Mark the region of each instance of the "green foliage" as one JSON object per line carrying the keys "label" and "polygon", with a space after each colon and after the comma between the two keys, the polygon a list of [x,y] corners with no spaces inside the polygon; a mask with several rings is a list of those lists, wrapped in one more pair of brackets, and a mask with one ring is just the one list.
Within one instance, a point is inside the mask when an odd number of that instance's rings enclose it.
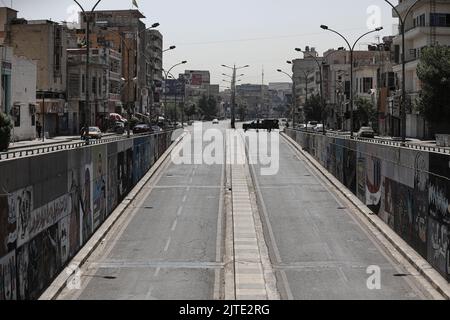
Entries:
{"label": "green foliage", "polygon": [[238,106],[238,110],[239,118],[241,121],[245,121],[246,117],[247,109],[246,111],[246,106],[241,104],[241,105]]}
{"label": "green foliage", "polygon": [[10,140],[11,138],[11,131],[13,127],[11,119],[5,114],[1,112],[0,113],[0,151],[3,151],[8,149]]}
{"label": "green foliage", "polygon": [[193,104],[191,105],[185,109],[185,114],[187,115],[188,119],[188,120],[192,120],[190,119],[197,114],[197,109],[195,104]]}
{"label": "green foliage", "polygon": [[417,74],[422,84],[422,89],[421,96],[418,102],[418,108],[428,121],[435,124],[448,124],[450,121],[450,47],[436,46],[435,47],[423,48],[419,64],[417,68]]}
{"label": "green foliage", "polygon": [[308,97],[308,101],[305,103],[304,110],[306,121],[319,121],[319,123],[322,119],[322,113],[321,100],[320,95],[315,95]]}
{"label": "green foliage", "polygon": [[373,126],[377,124],[378,120],[378,114],[377,110],[374,105],[370,100],[366,98],[358,97],[355,101],[356,110],[354,114],[355,128],[357,130],[362,126],[369,126],[370,124]]}
{"label": "green foliage", "polygon": [[199,102],[199,110],[205,120],[211,120],[215,118],[217,114],[217,102],[215,98],[213,97],[209,97],[209,99],[206,95],[202,95],[202,96]]}

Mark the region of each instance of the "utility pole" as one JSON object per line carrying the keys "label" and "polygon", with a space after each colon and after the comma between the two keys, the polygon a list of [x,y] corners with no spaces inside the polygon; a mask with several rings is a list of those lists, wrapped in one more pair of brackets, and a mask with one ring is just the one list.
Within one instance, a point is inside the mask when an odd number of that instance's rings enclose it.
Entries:
{"label": "utility pole", "polygon": [[85,93],[86,97],[86,101],[84,113],[85,114],[84,121],[84,128],[87,129],[91,124],[90,100],[90,42],[90,23],[95,10],[98,5],[102,0],[98,0],[94,6],[88,14],[77,0],[73,0],[81,9],[86,20],[86,74],[85,76],[86,80]]}

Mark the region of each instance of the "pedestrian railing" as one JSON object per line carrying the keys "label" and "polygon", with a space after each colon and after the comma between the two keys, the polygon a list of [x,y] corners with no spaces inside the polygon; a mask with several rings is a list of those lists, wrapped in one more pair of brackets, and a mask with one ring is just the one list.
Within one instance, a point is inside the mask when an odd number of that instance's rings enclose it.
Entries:
{"label": "pedestrian railing", "polygon": [[[347,140],[358,141],[369,143],[379,144],[384,145],[396,147],[407,148],[417,150],[432,152],[447,154],[450,154],[450,149],[446,148],[430,146],[426,146],[418,144],[412,143],[405,143],[397,141],[390,140],[377,138],[369,138],[357,137],[355,136],[351,137],[350,134],[341,134],[334,132],[327,132],[326,135],[330,137],[334,137]],[[313,135],[324,135],[320,132],[313,132],[305,130],[299,129],[290,129],[292,130],[305,133]]]}
{"label": "pedestrian railing", "polygon": [[157,133],[152,133],[136,134],[130,137],[122,136],[98,140],[90,139],[86,141],[74,142],[70,143],[64,142],[58,144],[34,147],[29,148],[25,147],[23,149],[10,151],[6,152],[0,152],[0,161],[15,159],[30,156],[43,154],[60,151],[76,149],[90,146],[110,143],[124,140],[131,139],[148,136],[154,136],[170,132],[173,132],[170,130]]}

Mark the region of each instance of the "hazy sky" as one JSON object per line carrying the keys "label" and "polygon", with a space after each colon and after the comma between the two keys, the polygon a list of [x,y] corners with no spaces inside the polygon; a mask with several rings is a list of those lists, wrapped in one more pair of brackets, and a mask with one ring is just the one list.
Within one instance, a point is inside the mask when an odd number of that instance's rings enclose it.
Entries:
{"label": "hazy sky", "polygon": [[[166,53],[164,59],[165,67],[169,67],[183,60],[188,60],[188,64],[173,72],[180,73],[185,69],[202,69],[211,71],[212,82],[227,86],[221,74],[229,71],[219,66],[223,64],[251,65],[245,72],[246,76],[242,80],[246,83],[261,83],[263,65],[265,72],[265,83],[291,80],[275,70],[281,68],[290,73],[286,60],[301,57],[293,48],[309,45],[322,52],[330,48],[337,48],[345,44],[337,35],[320,29],[320,24],[326,24],[344,34],[353,42],[360,35],[368,30],[368,22],[374,27],[379,24],[385,28],[381,35],[389,35],[393,33],[393,24],[397,22],[391,17],[391,10],[383,0],[317,0],[313,1],[295,0],[230,0],[226,1],[210,0],[137,0],[140,9],[146,17],[143,21],[148,25],[158,21],[161,25],[158,29],[164,34],[164,46],[176,45],[177,49]],[[72,0],[13,0],[13,8],[19,11],[19,16],[28,19],[51,19],[55,21],[75,21],[77,8]],[[103,0],[97,9],[132,9],[131,0]],[[375,35],[371,35],[361,41],[361,49],[369,43],[378,41]],[[90,9],[96,1],[92,0],[79,0],[85,7]],[[11,0],[0,0],[1,5],[11,6]]]}

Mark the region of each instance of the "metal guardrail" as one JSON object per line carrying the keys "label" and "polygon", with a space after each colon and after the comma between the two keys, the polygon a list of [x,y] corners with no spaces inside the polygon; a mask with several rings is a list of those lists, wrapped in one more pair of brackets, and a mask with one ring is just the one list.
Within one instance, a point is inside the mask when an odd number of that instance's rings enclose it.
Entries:
{"label": "metal guardrail", "polygon": [[[418,144],[404,143],[390,140],[373,138],[352,137],[349,135],[344,135],[336,133],[331,132],[327,132],[326,136],[350,140],[353,141],[360,141],[362,142],[378,144],[390,146],[402,148],[432,152],[447,154],[450,154],[450,149],[439,147],[425,146]],[[323,134],[321,133],[303,130],[297,129],[290,129],[292,130],[309,134],[323,136]]]}
{"label": "metal guardrail", "polygon": [[60,151],[67,150],[71,150],[86,147],[97,145],[105,144],[113,142],[120,141],[142,137],[149,136],[154,136],[166,133],[173,132],[172,130],[168,130],[157,133],[147,133],[134,135],[129,138],[125,136],[121,136],[117,137],[98,140],[90,139],[86,142],[87,141],[75,142],[76,143],[61,142],[61,144],[48,145],[39,147],[32,147],[28,148],[24,147],[24,149],[15,151],[4,152],[0,152],[0,161],[15,159],[30,156],[43,154]]}

